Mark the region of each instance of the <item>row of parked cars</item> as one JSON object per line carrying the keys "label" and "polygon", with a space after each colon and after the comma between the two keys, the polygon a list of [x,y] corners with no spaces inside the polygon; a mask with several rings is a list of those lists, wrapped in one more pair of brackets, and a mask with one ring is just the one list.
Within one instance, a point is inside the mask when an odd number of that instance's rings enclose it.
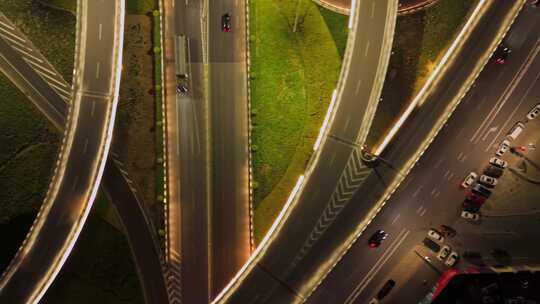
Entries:
{"label": "row of parked cars", "polygon": [[455,251],[453,251],[449,245],[444,244],[444,239],[443,233],[433,228],[428,231],[427,238],[424,239],[423,244],[437,254],[437,258],[443,262],[446,266],[451,267],[455,265],[459,259],[459,254]]}
{"label": "row of parked cars", "polygon": [[502,175],[508,163],[500,158],[510,149],[511,141],[516,139],[522,133],[525,128],[525,123],[534,119],[540,114],[540,104],[538,104],[527,113],[525,122],[518,121],[510,130],[495,153],[496,156],[490,159],[488,167],[485,168],[482,175],[472,172],[465,178],[461,184],[461,188],[471,188],[463,204],[463,210],[460,217],[473,221],[477,221],[481,217],[478,213],[479,209],[490,196],[493,188],[498,184],[498,180]]}

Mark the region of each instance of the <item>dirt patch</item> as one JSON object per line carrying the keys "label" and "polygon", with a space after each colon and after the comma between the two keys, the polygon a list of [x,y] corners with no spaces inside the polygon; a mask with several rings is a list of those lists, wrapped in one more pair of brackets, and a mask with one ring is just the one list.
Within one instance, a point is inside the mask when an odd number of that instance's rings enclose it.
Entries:
{"label": "dirt patch", "polygon": [[120,96],[113,149],[124,163],[128,172],[135,183],[140,196],[147,205],[152,206],[155,202],[155,146],[154,123],[155,112],[154,97],[150,93],[152,89],[153,61],[150,53],[151,47],[151,20],[147,15],[126,16],[125,37],[122,79],[120,91]]}

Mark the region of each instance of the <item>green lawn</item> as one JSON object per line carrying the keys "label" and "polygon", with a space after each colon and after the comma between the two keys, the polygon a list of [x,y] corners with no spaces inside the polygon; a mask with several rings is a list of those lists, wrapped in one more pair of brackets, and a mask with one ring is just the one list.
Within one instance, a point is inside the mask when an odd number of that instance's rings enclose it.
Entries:
{"label": "green lawn", "polygon": [[456,32],[464,20],[473,1],[469,0],[440,0],[437,4],[423,11],[413,14],[400,17],[397,20],[393,49],[395,55],[391,57],[387,76],[382,93],[383,101],[379,104],[368,140],[368,145],[373,145],[381,138],[392,123],[424,83],[429,73],[452,40]]}
{"label": "green lawn", "polygon": [[[310,1],[303,1],[300,14],[299,32],[292,32],[296,2],[283,0],[275,1],[252,0],[250,4],[251,13],[250,17],[252,78],[251,84],[253,117],[253,143],[257,150],[253,155],[254,177],[257,186],[254,193],[254,208],[255,238],[258,242],[271,224],[285,202],[298,177],[303,173],[312,151],[313,144],[317,136],[340,71],[340,55],[330,31],[317,6]],[[339,18],[334,18],[332,22],[338,23]]]}
{"label": "green lawn", "polygon": [[[146,14],[151,11],[154,7],[154,0],[127,0],[126,5],[127,14],[140,15]],[[63,9],[72,12],[74,12],[76,8],[76,0],[37,0],[45,5],[49,5],[53,7]]]}
{"label": "green lawn", "polygon": [[0,222],[7,222],[12,218],[25,213],[36,211],[39,207],[46,191],[59,145],[60,136],[51,129],[45,119],[26,99],[4,76],[0,74],[0,130],[0,183]]}

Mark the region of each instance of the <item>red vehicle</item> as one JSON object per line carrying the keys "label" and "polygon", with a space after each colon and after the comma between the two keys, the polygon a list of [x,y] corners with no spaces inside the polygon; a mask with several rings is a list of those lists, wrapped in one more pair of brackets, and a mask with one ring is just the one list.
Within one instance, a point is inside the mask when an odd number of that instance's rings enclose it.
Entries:
{"label": "red vehicle", "polygon": [[466,198],[466,200],[470,202],[479,207],[485,203],[486,198],[473,192],[469,192],[469,193]]}
{"label": "red vehicle", "polygon": [[222,15],[221,22],[222,31],[225,32],[230,32],[231,30],[231,16],[229,13],[225,13],[227,14]]}

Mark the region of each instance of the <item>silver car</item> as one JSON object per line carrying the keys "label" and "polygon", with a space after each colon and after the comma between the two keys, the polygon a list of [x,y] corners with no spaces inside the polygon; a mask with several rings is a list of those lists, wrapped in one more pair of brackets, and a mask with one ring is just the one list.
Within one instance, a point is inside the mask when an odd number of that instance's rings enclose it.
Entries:
{"label": "silver car", "polygon": [[485,175],[481,175],[479,180],[480,182],[480,183],[493,187],[497,184],[498,180],[495,178]]}
{"label": "silver car", "polygon": [[534,108],[530,110],[526,117],[527,117],[528,120],[533,120],[539,113],[540,115],[540,104],[537,104]]}
{"label": "silver car", "polygon": [[461,213],[461,217],[468,220],[474,221],[478,221],[480,217],[479,214],[470,212],[469,211],[463,210]]}
{"label": "silver car", "polygon": [[497,156],[502,157],[502,155],[508,151],[510,147],[510,143],[509,141],[505,139],[500,145],[496,153]]}
{"label": "silver car", "polygon": [[496,157],[492,157],[489,162],[491,164],[495,166],[499,167],[503,169],[507,167],[508,163],[505,161],[501,159]]}

